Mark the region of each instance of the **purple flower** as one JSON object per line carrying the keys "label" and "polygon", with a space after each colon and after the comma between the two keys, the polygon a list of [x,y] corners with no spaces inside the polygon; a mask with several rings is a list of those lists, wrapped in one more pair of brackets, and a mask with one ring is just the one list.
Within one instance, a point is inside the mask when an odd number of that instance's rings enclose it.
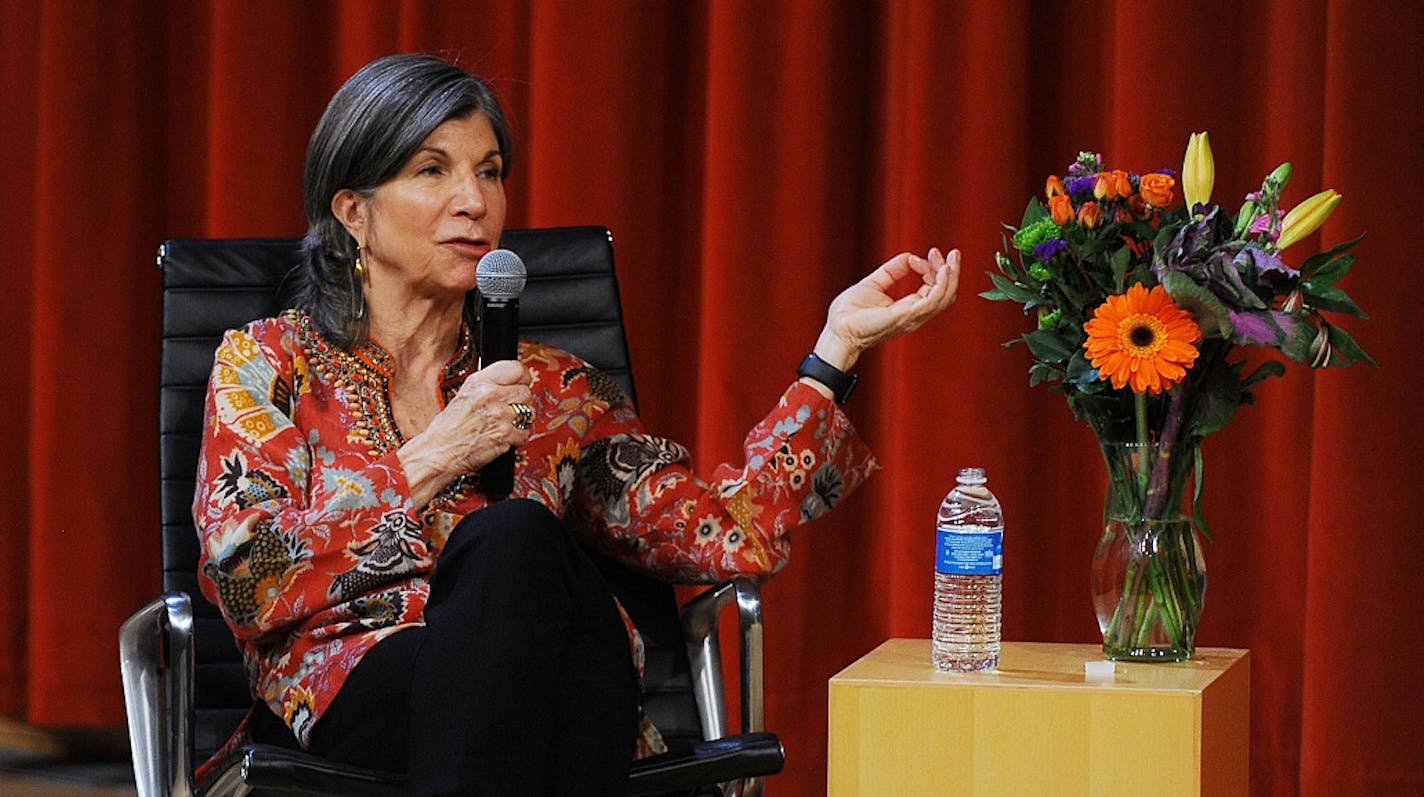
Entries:
{"label": "purple flower", "polygon": [[1033,254],[1035,258],[1042,262],[1047,263],[1055,256],[1067,248],[1067,244],[1061,239],[1054,238],[1045,241],[1034,247]]}
{"label": "purple flower", "polygon": [[1248,258],[1248,262],[1255,274],[1269,275],[1282,275],[1289,279],[1293,279],[1299,276],[1299,271],[1285,263],[1277,254],[1257,246],[1248,245],[1241,253]]}
{"label": "purple flower", "polygon": [[1254,217],[1248,229],[1249,233],[1258,234],[1265,233],[1269,231],[1273,225],[1273,222],[1282,215],[1280,211],[1276,211],[1273,213],[1263,213]]}
{"label": "purple flower", "polygon": [[1079,196],[1092,193],[1097,174],[1071,178],[1066,182],[1066,188],[1070,196]]}
{"label": "purple flower", "polygon": [[1232,323],[1232,340],[1239,343],[1252,344],[1277,345],[1282,336],[1279,326],[1273,322],[1271,311],[1241,311],[1228,309],[1228,315]]}

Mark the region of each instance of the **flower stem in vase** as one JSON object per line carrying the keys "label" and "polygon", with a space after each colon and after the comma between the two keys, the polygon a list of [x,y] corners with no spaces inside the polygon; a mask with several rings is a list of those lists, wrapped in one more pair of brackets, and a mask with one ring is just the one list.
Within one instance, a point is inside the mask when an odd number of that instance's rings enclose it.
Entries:
{"label": "flower stem in vase", "polygon": [[1121,598],[1117,603],[1109,623],[1103,631],[1105,640],[1112,640],[1121,645],[1127,641],[1122,638],[1130,632],[1123,631],[1133,627],[1135,618],[1141,615],[1145,608],[1145,595],[1140,587],[1141,574],[1138,562],[1134,560],[1128,563],[1121,594]]}
{"label": "flower stem in vase", "polygon": [[[1147,398],[1145,393],[1135,393],[1134,398],[1134,412],[1138,447],[1137,466],[1139,485],[1139,495],[1145,497],[1150,496],[1149,469],[1149,454],[1151,441],[1147,421]],[[1140,507],[1146,510],[1146,500],[1136,503]]]}
{"label": "flower stem in vase", "polygon": [[[1176,590],[1173,586],[1170,571],[1174,569],[1171,562],[1172,556],[1170,550],[1159,550],[1159,556],[1150,567],[1152,574],[1153,598],[1167,643],[1174,647],[1180,647],[1183,641],[1180,605],[1176,597]],[[1143,628],[1144,637],[1150,637],[1151,624],[1145,622]],[[1143,645],[1147,644],[1149,640],[1145,639]]]}
{"label": "flower stem in vase", "polygon": [[[1135,649],[1141,649],[1146,647],[1150,644],[1151,630],[1158,620],[1159,610],[1155,602],[1148,606],[1146,611],[1141,614],[1141,621],[1137,625],[1136,634],[1131,646]],[[1141,600],[1146,601],[1146,597],[1142,596]]]}

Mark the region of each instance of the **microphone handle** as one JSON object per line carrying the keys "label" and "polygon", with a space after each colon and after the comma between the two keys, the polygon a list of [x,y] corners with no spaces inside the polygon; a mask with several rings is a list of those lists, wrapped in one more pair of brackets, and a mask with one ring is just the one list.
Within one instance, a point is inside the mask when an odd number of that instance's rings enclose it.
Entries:
{"label": "microphone handle", "polygon": [[486,298],[482,300],[480,353],[479,367],[483,368],[495,361],[516,359],[518,347],[519,304],[518,299],[492,300]]}
{"label": "microphone handle", "polygon": [[[479,367],[483,368],[495,361],[516,359],[518,348],[518,299],[492,300],[482,299],[481,336]],[[506,498],[513,489],[514,453],[513,447],[482,467],[479,476],[481,491],[491,498]]]}

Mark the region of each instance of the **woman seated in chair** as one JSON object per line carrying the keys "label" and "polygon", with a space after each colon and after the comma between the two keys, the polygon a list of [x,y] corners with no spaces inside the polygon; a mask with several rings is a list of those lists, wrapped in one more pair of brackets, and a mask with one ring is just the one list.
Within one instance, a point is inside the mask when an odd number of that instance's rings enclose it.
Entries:
{"label": "woman seated in chair", "polygon": [[[640,638],[586,554],[585,547],[672,582],[710,582],[741,574],[772,574],[788,560],[791,529],[822,514],[859,485],[876,465],[840,408],[848,372],[865,349],[917,328],[953,302],[958,280],[958,253],[898,254],[834,300],[808,362],[744,440],[745,462],[720,465],[706,480],[692,473],[685,448],[649,434],[613,381],[570,354],[543,345],[521,342],[518,357],[477,368],[476,266],[499,243],[505,219],[511,136],[497,99],[480,79],[434,56],[383,57],[361,69],[336,93],[310,140],[305,169],[305,205],[309,220],[296,310],[227,333],[212,371],[194,512],[202,544],[201,582],[234,630],[260,703],[240,734],[364,766],[408,773],[411,794],[616,794],[625,790],[629,762],[660,749],[660,738],[639,711]],[[497,501],[480,490],[480,468],[512,447],[518,452],[512,495]],[[892,297],[893,284],[908,277],[918,288]]]}

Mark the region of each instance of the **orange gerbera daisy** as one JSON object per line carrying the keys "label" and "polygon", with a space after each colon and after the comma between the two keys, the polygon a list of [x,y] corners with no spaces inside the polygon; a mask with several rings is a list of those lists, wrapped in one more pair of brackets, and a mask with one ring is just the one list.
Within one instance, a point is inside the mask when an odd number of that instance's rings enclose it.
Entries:
{"label": "orange gerbera daisy", "polygon": [[1088,358],[1102,379],[1110,379],[1115,389],[1130,385],[1135,393],[1157,393],[1171,388],[1194,363],[1200,353],[1194,344],[1201,339],[1201,331],[1189,313],[1174,304],[1164,288],[1159,285],[1148,291],[1140,285],[1133,285],[1123,294],[1108,297],[1105,303],[1095,310],[1093,318],[1083,325],[1089,337],[1084,346]]}

